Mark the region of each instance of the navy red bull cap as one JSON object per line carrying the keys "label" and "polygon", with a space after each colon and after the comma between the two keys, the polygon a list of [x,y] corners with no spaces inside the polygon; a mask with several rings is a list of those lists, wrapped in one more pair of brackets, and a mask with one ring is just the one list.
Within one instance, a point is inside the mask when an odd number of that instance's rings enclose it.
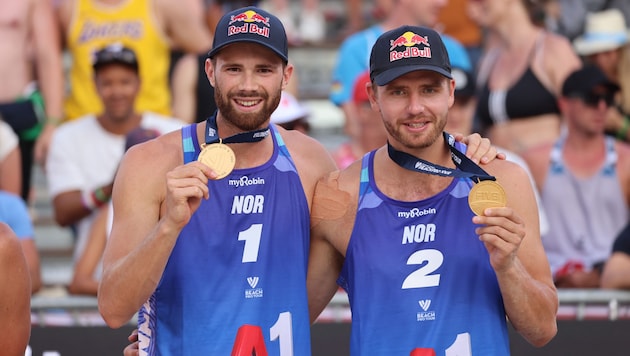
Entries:
{"label": "navy red bull cap", "polygon": [[382,86],[407,73],[420,70],[430,70],[441,74],[452,80],[450,60],[444,44],[440,36],[435,30],[425,27],[405,25],[384,33],[378,38],[372,49],[370,57],[370,77],[377,85]]}
{"label": "navy red bull cap", "polygon": [[272,50],[286,62],[288,61],[288,42],[284,27],[279,19],[273,15],[259,8],[252,6],[237,9],[223,15],[219,21],[215,30],[214,37],[213,46],[208,55],[211,58],[215,55],[223,48],[228,45],[240,42],[251,42],[259,44]]}

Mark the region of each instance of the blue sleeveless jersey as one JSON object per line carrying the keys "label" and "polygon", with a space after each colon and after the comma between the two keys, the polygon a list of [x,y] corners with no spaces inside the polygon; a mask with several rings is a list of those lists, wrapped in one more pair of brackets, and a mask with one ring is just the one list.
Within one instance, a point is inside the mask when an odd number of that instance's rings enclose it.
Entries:
{"label": "blue sleeveless jersey", "polygon": [[[230,355],[238,330],[244,324],[260,326],[269,356],[310,355],[310,326],[306,290],[310,216],[306,197],[294,163],[278,132],[272,126],[271,133],[274,143],[274,151],[270,160],[261,167],[235,170],[224,179],[209,182],[210,198],[203,201],[187,226],[183,229],[173,250],[157,289],[139,313],[140,348],[142,352],[151,355]],[[195,161],[200,151],[194,124],[182,129],[185,162]]]}
{"label": "blue sleeveless jersey", "polygon": [[352,314],[351,355],[409,355],[415,348],[427,348],[442,356],[497,355],[508,355],[510,351],[503,300],[486,249],[474,231],[475,226],[471,221],[473,214],[468,206],[467,198],[473,182],[469,179],[454,178],[448,188],[433,197],[418,202],[401,202],[389,198],[379,191],[374,182],[373,167],[374,151],[363,156],[358,210],[339,283],[348,293]]}

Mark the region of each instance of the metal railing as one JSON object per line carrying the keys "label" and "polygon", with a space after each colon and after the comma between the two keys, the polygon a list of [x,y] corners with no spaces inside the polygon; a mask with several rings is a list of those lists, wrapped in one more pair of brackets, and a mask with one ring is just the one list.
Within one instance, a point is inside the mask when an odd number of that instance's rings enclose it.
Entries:
{"label": "metal railing", "polygon": [[[600,319],[604,318],[609,320],[630,319],[630,291],[623,290],[577,289],[558,289],[560,305],[558,317],[564,319],[584,320],[589,319]],[[84,318],[86,312],[94,316],[98,313],[97,297],[68,295],[59,297],[51,297],[33,296],[31,300],[31,310],[34,317],[34,323],[46,325],[46,314],[53,313],[66,312],[68,317],[79,325]],[[334,296],[329,305],[319,318],[322,322],[348,322],[350,317],[348,298],[345,292],[339,291]]]}

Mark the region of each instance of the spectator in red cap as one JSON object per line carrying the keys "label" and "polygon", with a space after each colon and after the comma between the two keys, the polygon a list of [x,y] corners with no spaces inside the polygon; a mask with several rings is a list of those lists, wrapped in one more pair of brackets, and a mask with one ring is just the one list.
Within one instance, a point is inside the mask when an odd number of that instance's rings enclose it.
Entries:
{"label": "spectator in red cap", "polygon": [[356,129],[357,131],[357,136],[351,136],[349,141],[341,144],[332,154],[339,169],[345,168],[368,152],[381,146],[386,142],[386,133],[380,118],[380,113],[372,109],[367,91],[367,86],[370,82],[370,76],[368,70],[358,77],[354,85],[352,99],[357,111]]}

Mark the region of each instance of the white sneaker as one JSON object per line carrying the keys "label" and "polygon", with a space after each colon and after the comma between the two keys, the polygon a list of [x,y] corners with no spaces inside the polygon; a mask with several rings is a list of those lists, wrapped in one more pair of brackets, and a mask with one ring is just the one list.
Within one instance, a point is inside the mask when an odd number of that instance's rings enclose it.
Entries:
{"label": "white sneaker", "polygon": [[300,30],[300,35],[302,40],[306,42],[316,43],[324,40],[326,33],[326,27],[325,20],[323,15],[320,11],[308,12],[306,11],[301,13]]}

